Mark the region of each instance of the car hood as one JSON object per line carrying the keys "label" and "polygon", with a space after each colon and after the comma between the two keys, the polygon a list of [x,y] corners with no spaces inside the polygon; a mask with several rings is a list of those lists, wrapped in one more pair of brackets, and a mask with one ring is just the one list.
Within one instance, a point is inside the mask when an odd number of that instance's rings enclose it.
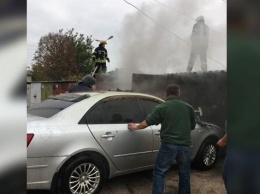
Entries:
{"label": "car hood", "polygon": [[42,120],[46,120],[46,118],[33,115],[29,114],[27,114],[27,122],[36,121]]}
{"label": "car hood", "polygon": [[222,134],[225,133],[225,130],[217,125],[210,123],[202,121],[197,121],[197,124],[203,127],[205,127],[209,129],[213,129],[218,131]]}

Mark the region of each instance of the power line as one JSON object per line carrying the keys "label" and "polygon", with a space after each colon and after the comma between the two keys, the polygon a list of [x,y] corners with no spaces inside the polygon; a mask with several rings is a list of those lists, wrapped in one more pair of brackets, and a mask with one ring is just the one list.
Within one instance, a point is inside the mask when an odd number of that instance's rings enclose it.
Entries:
{"label": "power line", "polygon": [[170,6],[156,0],[153,0],[160,4],[164,6],[169,8],[174,9],[178,12],[193,20],[195,20],[195,19],[185,13],[174,8]]}
{"label": "power line", "polygon": [[171,34],[175,36],[184,42],[188,43],[188,42],[172,32],[164,26],[158,22],[153,19],[137,7],[134,5],[130,3],[125,0],[124,0],[126,3],[132,6],[142,13],[144,15],[149,19],[155,23],[160,26],[164,29]]}
{"label": "power line", "polygon": [[[140,9],[134,5],[130,3],[125,0],[123,1],[130,5],[136,9],[149,19],[161,27],[168,32],[184,42],[184,43],[189,44],[190,44],[190,43],[180,37],[169,30],[169,29],[162,25],[158,22],[153,19],[145,13]],[[213,58],[209,56],[207,57],[219,64],[223,67],[225,67],[225,65],[219,62]]]}
{"label": "power line", "polygon": [[[190,19],[193,19],[191,20],[196,21],[196,19],[192,17],[181,11],[180,11],[173,7],[165,4],[157,0],[153,0],[156,2],[162,5],[171,9],[173,9],[182,14]],[[223,37],[223,33],[216,30],[209,26],[208,25],[209,29],[212,29],[210,30],[214,31],[222,35]]]}

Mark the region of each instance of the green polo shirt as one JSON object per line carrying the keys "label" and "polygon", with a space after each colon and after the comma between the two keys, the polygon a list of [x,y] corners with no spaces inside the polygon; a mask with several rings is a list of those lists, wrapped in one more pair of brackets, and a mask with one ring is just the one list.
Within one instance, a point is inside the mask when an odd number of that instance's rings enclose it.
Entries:
{"label": "green polo shirt", "polygon": [[161,142],[164,143],[171,143],[177,145],[184,145],[191,146],[191,132],[195,127],[196,123],[195,118],[195,114],[192,106],[180,100],[173,96],[172,97],[167,98],[165,102],[160,104],[156,106],[152,113],[147,116],[146,119],[148,126],[161,124],[161,128],[160,132]]}

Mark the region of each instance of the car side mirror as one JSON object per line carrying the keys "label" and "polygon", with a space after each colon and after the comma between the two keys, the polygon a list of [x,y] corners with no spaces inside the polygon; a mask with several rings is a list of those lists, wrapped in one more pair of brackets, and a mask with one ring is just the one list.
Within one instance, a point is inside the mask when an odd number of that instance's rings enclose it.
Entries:
{"label": "car side mirror", "polygon": [[198,107],[198,110],[194,110],[196,117],[196,122],[199,124],[203,125],[203,123],[200,119],[201,116],[203,116],[203,113],[201,107]]}
{"label": "car side mirror", "polygon": [[198,107],[198,110],[194,110],[195,113],[200,114],[197,116],[203,116],[203,113],[201,107]]}

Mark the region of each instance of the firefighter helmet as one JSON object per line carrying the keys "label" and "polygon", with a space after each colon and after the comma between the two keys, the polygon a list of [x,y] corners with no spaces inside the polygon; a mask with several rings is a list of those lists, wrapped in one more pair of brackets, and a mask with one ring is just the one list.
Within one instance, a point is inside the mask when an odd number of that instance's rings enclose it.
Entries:
{"label": "firefighter helmet", "polygon": [[100,44],[106,44],[108,43],[104,40],[100,40]]}
{"label": "firefighter helmet", "polygon": [[82,82],[83,82],[88,85],[93,86],[91,85],[95,85],[96,81],[94,77],[90,75],[85,75],[87,76],[83,77]]}
{"label": "firefighter helmet", "polygon": [[202,16],[198,16],[196,19],[196,22],[202,21],[206,21],[204,20],[204,16],[200,15]]}

